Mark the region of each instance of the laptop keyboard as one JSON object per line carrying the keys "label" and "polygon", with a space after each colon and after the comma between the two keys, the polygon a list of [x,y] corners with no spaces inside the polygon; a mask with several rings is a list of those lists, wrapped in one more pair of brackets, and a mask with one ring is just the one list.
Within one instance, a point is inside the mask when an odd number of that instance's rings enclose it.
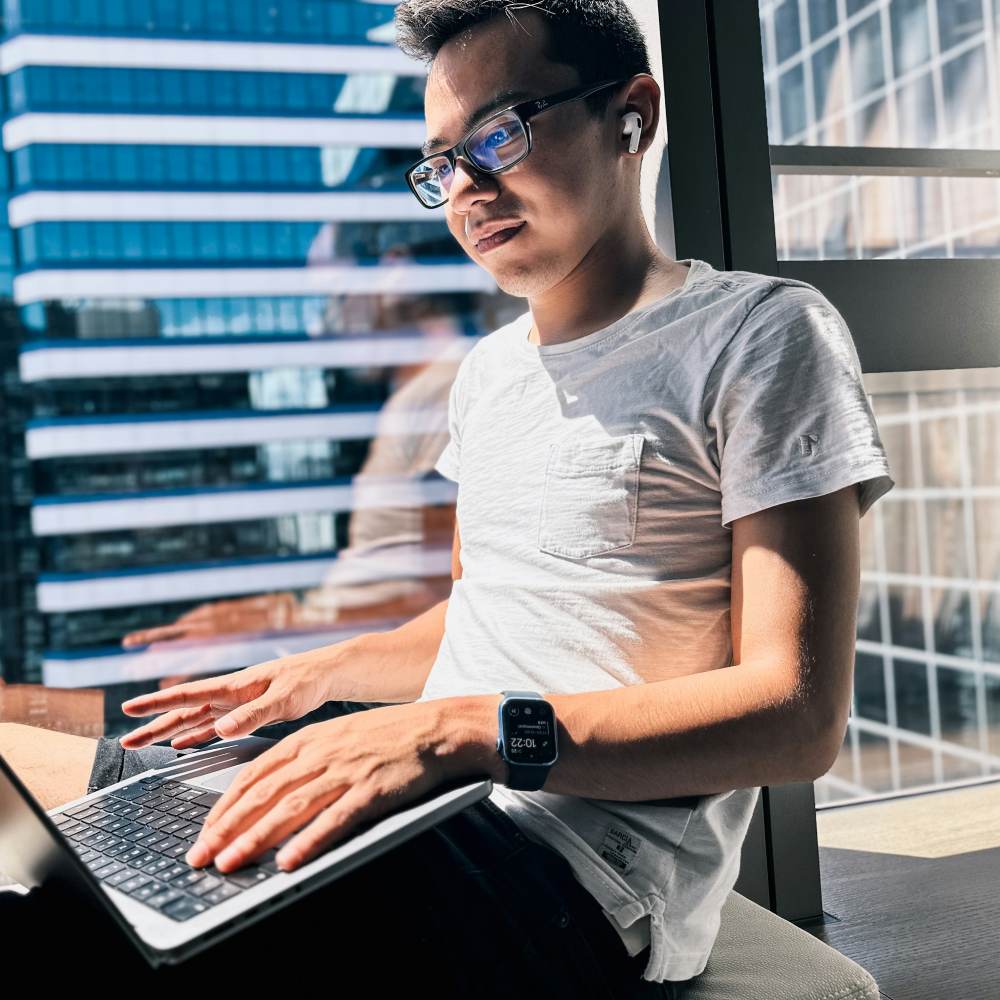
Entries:
{"label": "laptop keyboard", "polygon": [[223,793],[151,775],[50,817],[94,875],[105,884],[178,921],[189,919],[280,872],[274,860],[278,849],[273,847],[236,871],[222,874],[213,864],[199,868],[188,865],[183,858],[199,835],[204,817]]}

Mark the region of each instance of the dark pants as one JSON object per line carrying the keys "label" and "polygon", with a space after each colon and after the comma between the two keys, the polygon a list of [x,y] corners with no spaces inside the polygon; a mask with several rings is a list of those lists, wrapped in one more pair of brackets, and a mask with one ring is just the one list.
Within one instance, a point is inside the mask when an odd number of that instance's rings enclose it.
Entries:
{"label": "dark pants", "polygon": [[[333,989],[350,981],[377,996],[428,989],[438,997],[471,998],[526,996],[558,998],[677,998],[684,994],[682,983],[650,983],[640,978],[650,952],[632,957],[593,897],[576,879],[567,861],[555,850],[527,838],[515,823],[489,800],[483,800],[177,966],[151,970],[112,922],[96,921],[82,902],[39,890],[13,901],[0,894],[0,918],[6,951],[12,957],[44,943],[35,961],[62,960],[69,944],[92,974],[96,956],[101,956],[102,983],[112,986],[111,972],[123,971],[128,983],[191,985],[197,983],[260,989],[262,975],[288,974],[292,989],[308,973]],[[95,778],[100,787],[161,764],[179,753],[164,745],[123,752],[118,773],[106,752],[117,739],[104,737],[95,759]],[[14,948],[6,933],[16,925],[24,943]],[[275,727],[264,727],[254,735],[275,737]],[[339,711],[370,708],[365,702]]]}

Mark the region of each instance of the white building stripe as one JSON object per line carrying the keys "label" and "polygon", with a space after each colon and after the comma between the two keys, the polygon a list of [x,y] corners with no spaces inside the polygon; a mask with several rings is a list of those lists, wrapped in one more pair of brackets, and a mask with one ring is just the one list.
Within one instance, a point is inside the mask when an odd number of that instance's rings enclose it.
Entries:
{"label": "white building stripe", "polygon": [[426,67],[393,46],[265,42],[215,41],[195,39],[90,37],[22,34],[5,41],[0,47],[0,72],[7,74],[28,65],[165,69],[189,69],[336,74],[394,74],[408,76],[426,76]]}
{"label": "white building stripe", "polygon": [[457,362],[480,338],[476,336],[459,336],[445,341],[447,351],[438,337],[381,337],[341,338],[331,337],[305,341],[277,342],[273,341],[197,344],[186,338],[166,338],[159,344],[137,346],[84,341],[77,346],[48,346],[22,351],[19,358],[20,380],[25,383],[47,380],[253,371],[279,367],[306,367],[329,368],[375,367],[441,362],[447,359]]}
{"label": "white building stripe", "polygon": [[[201,640],[197,642],[179,641],[155,644],[142,651],[125,651],[87,657],[47,655],[42,662],[42,684],[56,687],[95,687],[155,680],[168,676],[224,673],[268,660],[332,644],[362,633],[380,630],[370,624],[358,627],[290,632],[248,639]],[[388,629],[403,624],[405,619],[378,623]]]}
{"label": "white building stripe", "polygon": [[37,536],[42,536],[166,527],[176,525],[203,524],[262,519],[309,512],[342,512],[371,507],[408,507],[418,509],[427,505],[455,503],[457,484],[446,479],[420,481],[395,477],[356,477],[352,484],[203,492],[33,504],[31,511],[32,531]]}
{"label": "white building stripe", "polygon": [[95,576],[70,580],[41,580],[36,588],[38,610],[47,613],[62,613],[261,593],[277,590],[313,587],[356,586],[391,579],[450,575],[451,569],[451,549],[407,544],[327,559],[280,560],[228,566]]}
{"label": "white building stripe", "polygon": [[218,221],[237,220],[325,223],[343,221],[402,221],[443,222],[443,217],[427,212],[408,191],[360,193],[356,192],[271,193],[217,192],[61,192],[38,191],[14,196],[8,203],[8,220],[11,227],[16,228],[43,221],[99,221],[140,220],[177,221],[200,220]]}
{"label": "white building stripe", "polygon": [[25,433],[26,455],[33,460],[75,456],[121,454],[244,446],[287,441],[328,440],[358,440],[382,436],[439,433],[447,426],[447,400],[442,400],[440,407],[398,412],[382,410],[269,415],[265,412],[252,416],[229,414],[220,417],[108,421],[99,418],[78,422],[28,427]]}
{"label": "white building stripe", "polygon": [[3,146],[9,152],[33,143],[131,144],[136,143],[199,145],[296,146],[318,147],[332,145],[417,150],[426,137],[422,118],[375,118],[359,113],[357,118],[321,118],[189,115],[93,114],[45,112],[32,112],[9,118],[3,125]]}
{"label": "white building stripe", "polygon": [[498,287],[489,272],[471,263],[427,264],[406,263],[372,266],[342,265],[316,265],[282,268],[75,269],[37,270],[16,275],[13,280],[13,296],[16,304],[67,298],[175,298],[221,296],[376,294],[384,293],[411,294],[451,291],[472,291],[495,292]]}

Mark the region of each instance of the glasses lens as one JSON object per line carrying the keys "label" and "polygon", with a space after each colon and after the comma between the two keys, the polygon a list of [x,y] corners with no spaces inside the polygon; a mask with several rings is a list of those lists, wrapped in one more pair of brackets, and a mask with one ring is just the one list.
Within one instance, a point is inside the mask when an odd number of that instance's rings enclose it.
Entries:
{"label": "glasses lens", "polygon": [[524,126],[516,114],[506,113],[483,124],[469,139],[467,147],[471,159],[483,170],[494,171],[513,164],[523,157],[528,152],[528,141]]}
{"label": "glasses lens", "polygon": [[447,199],[447,192],[450,187],[453,172],[448,157],[438,156],[423,161],[414,168],[410,175],[414,189],[422,202],[430,208],[444,203]]}

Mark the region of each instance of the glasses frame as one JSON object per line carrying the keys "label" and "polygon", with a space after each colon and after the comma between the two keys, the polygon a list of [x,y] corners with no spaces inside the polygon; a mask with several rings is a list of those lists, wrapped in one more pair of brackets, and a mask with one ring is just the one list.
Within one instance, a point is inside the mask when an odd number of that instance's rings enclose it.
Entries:
{"label": "glasses frame", "polygon": [[[454,172],[459,155],[478,172],[490,175],[502,173],[523,160],[532,150],[531,119],[546,110],[574,101],[579,100],[607,87],[621,85],[631,78],[622,78],[615,80],[609,80],[593,85],[581,85],[538,98],[528,100],[510,105],[493,113],[487,118],[475,124],[461,140],[450,148],[430,153],[409,167],[405,173],[406,183],[423,208],[432,209],[439,208],[448,203],[449,197],[434,205],[427,205],[420,196],[412,179],[413,173],[428,161],[443,156],[447,158]],[[512,113],[519,119],[524,130],[527,141],[525,151],[512,162],[491,170],[479,166],[468,154],[466,146],[474,134],[493,120]]]}

